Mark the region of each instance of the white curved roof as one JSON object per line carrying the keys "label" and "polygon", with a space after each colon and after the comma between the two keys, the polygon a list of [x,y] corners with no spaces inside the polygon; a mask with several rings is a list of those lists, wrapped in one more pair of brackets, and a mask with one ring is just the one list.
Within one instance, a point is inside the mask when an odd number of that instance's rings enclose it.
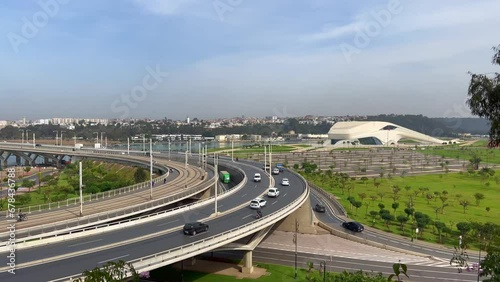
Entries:
{"label": "white curved roof", "polygon": [[379,140],[383,144],[395,144],[402,138],[415,140],[424,143],[428,143],[443,144],[445,141],[429,136],[413,130],[408,129],[392,123],[379,121],[351,121],[347,122],[339,122],[334,124],[329,131],[328,134],[329,139],[342,140],[356,140],[356,139],[373,137]]}

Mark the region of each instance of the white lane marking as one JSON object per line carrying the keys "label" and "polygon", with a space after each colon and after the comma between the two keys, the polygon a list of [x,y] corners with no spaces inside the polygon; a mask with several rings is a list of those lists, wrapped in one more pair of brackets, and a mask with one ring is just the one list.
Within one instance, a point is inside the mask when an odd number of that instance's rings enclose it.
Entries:
{"label": "white lane marking", "polygon": [[125,255],[118,257],[113,258],[98,262],[98,264],[104,263],[110,261],[116,260],[122,258],[127,257],[130,255],[128,254],[126,255]]}
{"label": "white lane marking", "polygon": [[240,197],[244,197],[248,194],[245,194]]}
{"label": "white lane marking", "polygon": [[278,202],[276,201],[275,201],[271,203],[273,204],[271,205],[273,205]]}
{"label": "white lane marking", "polygon": [[159,224],[156,226],[161,226],[165,225],[179,221],[179,219],[178,219],[171,221]]}
{"label": "white lane marking", "polygon": [[94,240],[80,243],[76,244],[70,245],[67,247],[72,247],[86,244],[100,241],[103,239],[96,239],[98,240]]}
{"label": "white lane marking", "polygon": [[282,196],[284,197],[288,194],[286,193]]}
{"label": "white lane marking", "polygon": [[245,219],[252,216],[252,214],[250,214],[246,216],[241,219]]}

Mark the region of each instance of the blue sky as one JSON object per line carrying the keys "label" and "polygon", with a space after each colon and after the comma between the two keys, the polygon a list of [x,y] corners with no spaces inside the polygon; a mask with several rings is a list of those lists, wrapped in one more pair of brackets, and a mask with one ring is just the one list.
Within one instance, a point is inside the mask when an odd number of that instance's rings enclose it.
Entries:
{"label": "blue sky", "polygon": [[464,1],[460,0],[424,1],[274,0],[133,0],[111,1],[48,0],[30,1],[6,0],[0,2],[0,94],[1,104],[0,119],[64,117],[143,118],[183,118],[187,116],[203,118],[246,116],[354,115],[359,114],[400,113],[421,114],[438,117],[470,115],[465,102],[470,71],[480,73],[499,71],[491,62],[491,47],[500,44],[498,34],[500,1]]}

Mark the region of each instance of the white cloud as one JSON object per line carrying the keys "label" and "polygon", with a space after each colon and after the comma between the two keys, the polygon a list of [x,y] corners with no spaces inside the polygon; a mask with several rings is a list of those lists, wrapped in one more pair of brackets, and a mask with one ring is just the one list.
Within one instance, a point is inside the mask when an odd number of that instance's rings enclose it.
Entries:
{"label": "white cloud", "polygon": [[319,41],[335,39],[346,35],[353,34],[359,30],[362,27],[363,23],[359,21],[356,21],[345,25],[329,27],[328,25],[323,28],[323,31],[304,36],[303,35],[302,40],[307,42],[310,41]]}
{"label": "white cloud", "polygon": [[140,6],[145,10],[151,13],[163,15],[171,15],[179,13],[182,9],[190,5],[197,0],[134,0],[135,3]]}

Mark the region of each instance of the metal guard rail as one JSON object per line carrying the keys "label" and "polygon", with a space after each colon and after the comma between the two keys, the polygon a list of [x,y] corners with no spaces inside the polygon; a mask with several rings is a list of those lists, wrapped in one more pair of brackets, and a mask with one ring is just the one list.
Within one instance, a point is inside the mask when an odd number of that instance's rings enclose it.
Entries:
{"label": "metal guard rail", "polygon": [[[234,241],[267,227],[287,216],[306,201],[309,195],[309,187],[305,179],[299,175],[299,177],[303,180],[305,187],[304,191],[301,196],[279,210],[273,213],[247,224],[201,240],[185,245],[144,257],[130,261],[138,272],[146,271],[157,268],[161,266],[170,264],[180,260],[194,256],[207,251],[207,248],[213,249]],[[82,274],[79,274],[51,281],[71,281],[74,279],[81,278]],[[161,261],[160,265],[156,265],[155,261]]]}
{"label": "metal guard rail", "polygon": [[[104,212],[87,216],[83,222],[78,218],[77,222],[73,219],[67,220],[50,225],[39,226],[18,230],[16,230],[16,240],[22,242],[22,236],[36,236],[36,238],[41,239],[46,238],[43,236],[30,235],[31,233],[41,230],[41,233],[57,232],[59,226],[62,230],[78,226],[84,224],[91,224],[98,221],[126,216],[130,216],[137,213],[141,213],[153,208],[174,202],[180,199],[189,197],[209,188],[214,185],[217,180],[217,176],[213,176],[209,181],[195,185],[180,193],[153,201],[122,209],[112,212]],[[4,233],[0,239],[2,241],[6,239],[7,233]],[[178,184],[179,188],[185,189],[183,184]],[[69,226],[70,223],[76,223],[76,226]],[[0,246],[5,245],[4,241]],[[94,229],[93,227],[88,229]]]}
{"label": "metal guard rail", "polygon": [[346,211],[342,205],[336,198],[336,197],[329,193],[324,190],[316,185],[308,181],[308,183],[310,187],[324,196],[330,199],[336,207],[342,214],[340,215],[347,217],[348,217],[348,215]]}

